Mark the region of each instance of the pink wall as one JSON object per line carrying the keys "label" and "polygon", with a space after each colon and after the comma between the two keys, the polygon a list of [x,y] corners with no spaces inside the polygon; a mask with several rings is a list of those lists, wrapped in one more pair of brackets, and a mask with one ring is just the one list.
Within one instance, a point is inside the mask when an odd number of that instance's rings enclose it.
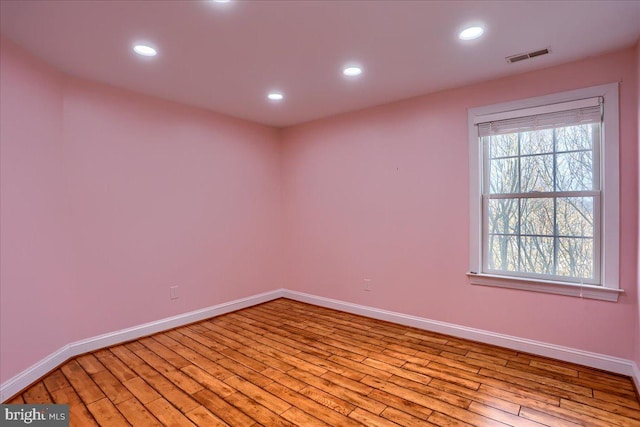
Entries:
{"label": "pink wall", "polygon": [[62,131],[63,79],[53,70],[24,53],[7,40],[0,39],[0,230],[0,346],[2,353],[0,360],[0,383],[68,343],[69,313],[66,309],[70,299],[69,285],[74,281],[72,250],[67,237],[70,233],[69,210],[69,195],[65,186],[64,147]]}
{"label": "pink wall", "polygon": [[[280,182],[279,147],[275,130],[193,109],[70,79],[65,89],[64,114],[66,157],[74,225],[73,245],[78,251],[78,269],[81,279],[74,290],[75,315],[88,321],[78,325],[74,338],[81,338],[189,311],[280,287]],[[179,285],[180,298],[174,302],[168,299],[171,285]]]}
{"label": "pink wall", "polygon": [[[637,169],[638,161],[635,50],[627,50],[549,69],[442,92],[293,127],[284,131],[285,236],[288,265],[287,287],[304,292],[423,317],[630,359],[634,352],[633,336],[637,319]],[[474,107],[616,81],[621,81],[621,283],[626,293],[615,303],[529,292],[468,285],[466,276],[469,246],[467,108]],[[372,292],[363,291],[363,278],[371,278]]]}
{"label": "pink wall", "polygon": [[[637,131],[638,143],[638,147],[640,147],[640,39],[636,46],[636,84],[637,94],[636,98],[637,118],[637,123],[638,127]],[[640,289],[637,293],[638,300],[637,309],[637,317],[635,339],[636,344],[635,361],[640,369]],[[640,252],[638,255],[638,274],[637,283],[640,284]],[[640,226],[639,229],[639,235],[636,243],[640,242]],[[640,213],[638,220],[640,225]],[[639,174],[639,180],[640,178],[640,172]]]}
{"label": "pink wall", "polygon": [[[281,188],[280,147],[277,130],[83,81],[62,77],[29,59],[19,48],[2,45],[2,354],[1,383],[67,343],[281,287]],[[179,300],[169,300],[169,286],[179,285]]]}

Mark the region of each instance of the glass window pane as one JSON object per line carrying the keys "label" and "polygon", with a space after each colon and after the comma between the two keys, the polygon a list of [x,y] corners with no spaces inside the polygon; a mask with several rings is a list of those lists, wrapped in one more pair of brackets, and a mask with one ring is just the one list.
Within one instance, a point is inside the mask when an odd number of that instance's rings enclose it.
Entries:
{"label": "glass window pane", "polygon": [[599,128],[599,124],[586,124],[584,125],[561,127],[556,129],[557,151],[589,150],[593,148],[593,139],[594,131],[597,132]]}
{"label": "glass window pane", "polygon": [[551,198],[533,198],[531,199],[522,199],[521,204],[522,208],[521,213],[521,234],[525,235],[550,236],[554,236],[554,200]]}
{"label": "glass window pane", "polygon": [[521,145],[520,150],[522,155],[551,153],[554,151],[553,138],[553,129],[546,129],[542,130],[538,130],[521,133]]}
{"label": "glass window pane", "polygon": [[491,160],[490,167],[490,193],[494,194],[505,193],[514,193],[518,191],[518,162],[517,158],[509,158],[507,159],[503,159]]}
{"label": "glass window pane", "polygon": [[491,199],[488,204],[488,228],[490,234],[517,234],[518,214],[518,199]]}
{"label": "glass window pane", "polygon": [[549,192],[553,191],[553,155],[540,155],[536,156],[521,157],[521,192]]}
{"label": "glass window pane", "polygon": [[559,153],[557,156],[557,191],[587,191],[593,189],[593,151],[578,151],[569,153]]}
{"label": "glass window pane", "polygon": [[521,271],[526,272],[540,274],[553,274],[554,254],[554,250],[553,246],[554,238],[540,237],[520,237],[520,255]]}
{"label": "glass window pane", "polygon": [[572,197],[570,198],[557,198],[557,220],[558,232],[560,236],[575,236],[594,237],[594,197]]}
{"label": "glass window pane", "polygon": [[513,134],[496,135],[490,136],[490,157],[492,158],[514,156],[518,155],[518,133],[511,133]]}
{"label": "glass window pane", "polygon": [[507,236],[489,235],[489,248],[488,267],[490,270],[513,271],[518,271],[518,258],[517,237]]}
{"label": "glass window pane", "polygon": [[559,238],[558,247],[558,261],[557,274],[561,276],[568,276],[578,278],[589,279],[593,278],[593,239],[589,238]]}

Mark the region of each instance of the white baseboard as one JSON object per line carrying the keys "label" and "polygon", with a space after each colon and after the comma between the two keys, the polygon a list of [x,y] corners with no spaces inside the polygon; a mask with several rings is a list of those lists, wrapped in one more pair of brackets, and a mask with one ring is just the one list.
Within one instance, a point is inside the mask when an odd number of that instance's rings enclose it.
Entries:
{"label": "white baseboard", "polygon": [[635,362],[632,362],[632,366],[633,372],[632,377],[634,381],[636,389],[636,391],[640,397],[640,370],[638,366]]}
{"label": "white baseboard", "polygon": [[377,319],[480,342],[509,348],[515,350],[566,361],[625,375],[632,377],[640,393],[640,370],[635,362],[615,357],[497,333],[360,305],[285,289],[279,289],[267,292],[129,328],[78,341],[68,344],[4,383],[0,385],[0,403],[5,401],[69,359],[78,355],[146,336],[276,299],[281,297]]}
{"label": "white baseboard", "polygon": [[607,355],[526,339],[458,325],[355,304],[284,289],[284,297],[290,299],[377,319],[462,338],[551,358],[562,360],[633,377],[637,387],[640,383],[640,372],[636,364],[632,361]]}
{"label": "white baseboard", "polygon": [[283,289],[276,290],[232,301],[174,316],[113,332],[85,339],[68,344],[0,385],[0,403],[16,394],[69,359],[78,355],[132,340],[195,322],[252,306],[279,298],[285,294]]}

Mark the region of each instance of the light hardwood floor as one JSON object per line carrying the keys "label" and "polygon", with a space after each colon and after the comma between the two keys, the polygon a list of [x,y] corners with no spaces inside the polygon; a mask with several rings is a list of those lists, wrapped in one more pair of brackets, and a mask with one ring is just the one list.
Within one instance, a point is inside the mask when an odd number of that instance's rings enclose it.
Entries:
{"label": "light hardwood floor", "polygon": [[630,378],[584,367],[287,300],[281,299],[78,357],[72,359],[14,398],[11,403],[70,403],[71,426],[157,426],[289,426],[495,426],[640,426],[640,403]]}

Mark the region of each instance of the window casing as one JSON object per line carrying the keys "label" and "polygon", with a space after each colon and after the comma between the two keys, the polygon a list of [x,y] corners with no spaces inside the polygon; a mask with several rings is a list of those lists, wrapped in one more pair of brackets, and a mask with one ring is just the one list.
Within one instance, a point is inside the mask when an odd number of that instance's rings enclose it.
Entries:
{"label": "window casing", "polygon": [[536,98],[469,110],[470,185],[471,241],[469,278],[472,284],[506,287],[616,301],[620,291],[618,283],[618,186],[618,84],[611,84]]}

